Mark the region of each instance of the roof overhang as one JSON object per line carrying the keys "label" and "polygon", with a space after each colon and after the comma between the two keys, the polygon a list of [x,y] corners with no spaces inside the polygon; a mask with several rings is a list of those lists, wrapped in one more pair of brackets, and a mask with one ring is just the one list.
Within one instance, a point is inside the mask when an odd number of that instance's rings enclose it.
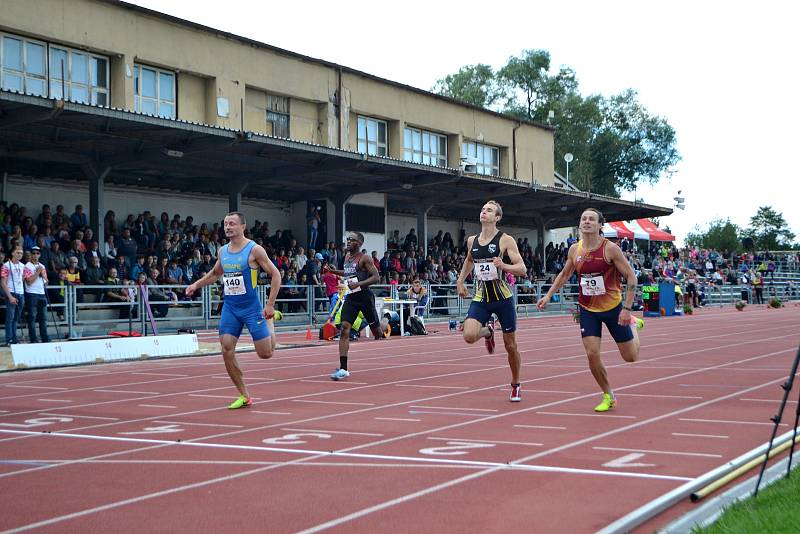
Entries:
{"label": "roof overhang", "polygon": [[92,176],[103,176],[106,183],[160,190],[226,195],[239,190],[244,198],[290,203],[321,198],[341,198],[346,194],[377,192],[387,194],[389,213],[416,214],[420,207],[428,210],[428,216],[452,219],[476,220],[482,203],[491,198],[503,204],[505,224],[532,229],[543,223],[548,229],[574,225],[581,210],[589,205],[601,209],[608,220],[670,215],[671,209],[537,184],[531,185],[509,179],[466,174],[459,169],[434,167],[297,141],[219,127],[149,116],[124,110],[98,107],[0,90],[0,171],[43,178],[86,181]]}

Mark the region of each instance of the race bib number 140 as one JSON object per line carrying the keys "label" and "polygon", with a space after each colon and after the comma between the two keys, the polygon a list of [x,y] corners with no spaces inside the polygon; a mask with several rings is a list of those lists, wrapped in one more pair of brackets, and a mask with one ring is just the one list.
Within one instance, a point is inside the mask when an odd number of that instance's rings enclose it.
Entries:
{"label": "race bib number 140", "polygon": [[238,273],[225,273],[224,278],[224,295],[241,295],[246,294],[246,288],[243,274],[236,272]]}

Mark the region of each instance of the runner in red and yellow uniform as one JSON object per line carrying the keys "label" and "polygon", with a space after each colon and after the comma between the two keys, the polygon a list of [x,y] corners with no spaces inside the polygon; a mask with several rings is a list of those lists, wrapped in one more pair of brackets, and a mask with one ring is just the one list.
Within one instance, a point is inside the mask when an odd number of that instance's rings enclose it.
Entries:
{"label": "runner in red and yellow uniform", "polygon": [[[581,240],[570,247],[566,263],[548,292],[537,304],[539,309],[544,309],[552,296],[569,280],[573,273],[577,270],[579,285],[578,300],[582,340],[588,357],[591,372],[604,394],[602,402],[594,408],[596,412],[604,412],[616,407],[617,401],[608,381],[607,373],[600,356],[602,325],[604,323],[615,341],[624,360],[630,362],[638,360],[640,345],[637,330],[643,327],[643,320],[631,316],[631,307],[635,296],[637,283],[634,271],[617,245],[602,237],[599,232],[605,222],[601,212],[591,207],[582,213],[580,223]],[[620,276],[627,280],[624,304],[620,284]]]}

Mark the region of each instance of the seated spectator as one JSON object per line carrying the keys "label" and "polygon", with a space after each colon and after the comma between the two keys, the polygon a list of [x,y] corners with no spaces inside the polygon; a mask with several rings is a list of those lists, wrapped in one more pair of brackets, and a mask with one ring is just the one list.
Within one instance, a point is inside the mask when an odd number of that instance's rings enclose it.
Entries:
{"label": "seated spectator", "polygon": [[74,230],[81,229],[85,228],[88,224],[87,216],[83,211],[83,206],[79,204],[75,206],[75,211],[70,217],[70,221],[71,225]]}

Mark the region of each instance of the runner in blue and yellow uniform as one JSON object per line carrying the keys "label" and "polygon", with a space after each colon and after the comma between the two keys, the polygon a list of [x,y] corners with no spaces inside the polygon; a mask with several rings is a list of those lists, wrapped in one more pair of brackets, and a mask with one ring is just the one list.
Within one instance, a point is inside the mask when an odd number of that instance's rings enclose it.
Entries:
{"label": "runner in blue and yellow uniform", "polygon": [[[496,201],[490,200],[481,208],[480,219],[482,229],[480,234],[468,238],[467,246],[468,252],[457,282],[458,293],[463,298],[468,298],[468,292],[465,285],[466,278],[472,271],[475,285],[475,292],[464,325],[464,340],[471,344],[484,337],[488,353],[493,353],[495,348],[493,314],[497,315],[502,327],[504,344],[508,354],[508,360],[512,376],[510,402],[521,402],[521,387],[519,381],[521,358],[516,341],[516,312],[511,289],[504,278],[506,272],[516,276],[526,276],[526,268],[514,238],[497,229],[497,223],[502,217],[502,207]],[[511,264],[505,264],[502,259],[507,256],[511,260]]]}
{"label": "runner in blue and yellow uniform", "polygon": [[[537,307],[543,310],[551,298],[572,276],[573,272],[577,271],[580,289],[578,299],[581,333],[591,372],[603,392],[603,400],[593,409],[598,412],[604,412],[616,407],[617,401],[608,381],[607,373],[600,355],[602,325],[605,324],[625,361],[632,362],[638,360],[640,345],[637,330],[643,327],[643,321],[631,315],[631,307],[636,293],[637,281],[635,274],[620,248],[599,234],[605,221],[601,212],[591,207],[582,213],[580,223],[581,240],[570,247],[565,265],[545,296],[537,302]],[[627,285],[624,303],[619,278],[624,276]]]}
{"label": "runner in blue and yellow uniform", "polygon": [[[224,218],[224,230],[229,243],[221,248],[214,268],[199,280],[189,286],[186,292],[191,297],[198,289],[215,282],[223,276],[224,300],[222,314],[219,323],[219,333],[226,370],[241,396],[227,407],[236,409],[252,405],[252,401],[242,377],[242,372],[236,359],[235,347],[245,324],[253,339],[256,352],[261,359],[271,358],[275,345],[274,331],[271,335],[270,324],[275,315],[274,305],[281,285],[281,273],[270,260],[263,247],[244,237],[245,217],[241,212],[231,212]],[[260,267],[271,276],[270,292],[268,300],[262,311],[256,287]]]}

